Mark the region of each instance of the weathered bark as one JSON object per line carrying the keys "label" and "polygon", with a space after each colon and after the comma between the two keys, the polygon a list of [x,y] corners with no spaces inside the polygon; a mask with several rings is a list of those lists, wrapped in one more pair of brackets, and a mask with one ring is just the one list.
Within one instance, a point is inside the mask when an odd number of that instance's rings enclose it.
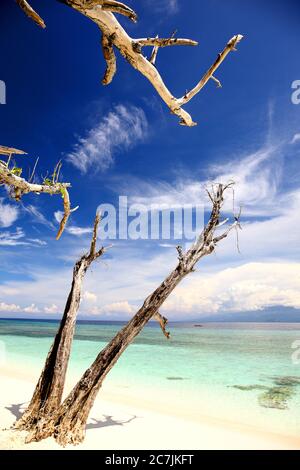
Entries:
{"label": "weathered bark", "polygon": [[[145,38],[135,39],[130,37],[118,21],[114,14],[116,13],[124,15],[134,21],[138,20],[135,12],[123,3],[112,0],[58,0],[83,14],[97,24],[102,33],[102,47],[107,65],[106,73],[102,82],[105,86],[110,83],[116,71],[116,62],[113,49],[113,45],[118,49],[123,57],[136,69],[146,77],[169,108],[172,113],[177,115],[180,119],[180,124],[190,127],[196,125],[189,113],[181,107],[190,101],[196,94],[200,92],[210,79],[216,82],[219,88],[221,85],[220,81],[213,75],[230,52],[236,50],[236,46],[244,37],[240,34],[236,35],[229,40],[222,52],[218,55],[216,60],[193,89],[180,98],[173,96],[166,86],[155,65],[158,49],[162,47],[178,45],[189,46],[194,46],[198,44],[197,42],[189,39],[175,38],[173,34],[170,38]],[[149,59],[142,54],[142,48],[146,46],[155,46]]]}
{"label": "weathered bark", "polygon": [[40,440],[53,434],[59,444],[63,445],[70,444],[78,444],[84,439],[86,423],[97,394],[106,376],[115,364],[121,355],[150,319],[155,316],[164,302],[183,278],[193,271],[196,263],[203,257],[212,253],[215,249],[217,243],[228,235],[229,231],[238,224],[238,220],[228,227],[226,231],[217,236],[216,231],[220,225],[224,225],[227,219],[220,224],[220,213],[223,202],[224,191],[231,185],[224,186],[219,184],[216,191],[213,190],[210,194],[213,206],[209,221],[198,238],[189,250],[185,254],[182,249],[178,249],[178,263],[176,267],[150,296],[146,298],[143,305],[128,323],[109,343],[99,354],[92,365],[88,368],[80,380],[59,408],[56,414],[42,428],[37,428],[35,432],[31,434],[30,440]]}
{"label": "weathered bark", "polygon": [[15,423],[14,428],[19,429],[33,430],[36,427],[42,427],[45,420],[47,421],[52,414],[57,410],[61,402],[65,381],[75,327],[77,314],[80,304],[82,289],[83,278],[90,265],[97,259],[104,254],[106,248],[102,248],[96,251],[96,242],[98,225],[100,220],[100,216],[96,215],[91,245],[89,253],[84,254],[75,264],[73,272],[73,277],[72,284],[58,332],[50,349],[42,372],[29,405],[22,417]]}
{"label": "weathered bark", "polygon": [[64,230],[71,213],[78,209],[78,206],[71,210],[68,188],[72,185],[69,183],[61,183],[57,181],[58,173],[54,179],[48,181],[47,184],[35,184],[19,176],[9,165],[12,155],[16,154],[21,155],[27,155],[24,151],[8,147],[0,146],[0,154],[8,156],[8,162],[0,161],[0,186],[4,185],[8,187],[10,196],[17,201],[20,201],[23,195],[30,193],[34,193],[38,195],[42,193],[46,193],[52,195],[56,194],[61,195],[63,199],[64,213],[62,220],[61,220],[58,232],[56,236],[56,241],[60,238]]}

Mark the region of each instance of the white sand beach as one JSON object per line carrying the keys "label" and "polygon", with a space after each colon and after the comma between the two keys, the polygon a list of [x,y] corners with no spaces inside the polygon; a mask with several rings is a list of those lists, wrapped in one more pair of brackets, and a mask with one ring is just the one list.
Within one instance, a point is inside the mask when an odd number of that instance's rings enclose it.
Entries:
{"label": "white sand beach", "polygon": [[[300,449],[300,439],[261,431],[252,427],[207,417],[198,413],[193,416],[189,413],[185,416],[184,408],[179,410],[177,404],[172,404],[172,396],[168,408],[163,410],[159,404],[150,406],[145,396],[138,400],[134,397],[111,395],[107,388],[97,399],[89,419],[85,442],[76,447],[70,446],[66,448],[75,449],[102,449],[106,450],[145,449],[159,450],[164,449],[272,449]],[[32,450],[61,449],[52,438],[37,443],[25,444],[26,433],[14,431],[9,429],[26,405],[32,394],[35,382],[32,372],[20,371],[9,368],[1,368],[0,373],[1,392],[0,403],[0,450],[7,450],[28,449]]]}

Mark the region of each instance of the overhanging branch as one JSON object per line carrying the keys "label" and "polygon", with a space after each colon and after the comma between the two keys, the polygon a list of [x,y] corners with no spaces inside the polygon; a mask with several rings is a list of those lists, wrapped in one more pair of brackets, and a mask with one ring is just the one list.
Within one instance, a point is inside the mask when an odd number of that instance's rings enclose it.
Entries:
{"label": "overhanging branch", "polygon": [[[114,45],[120,52],[123,57],[151,83],[159,95],[169,108],[171,112],[180,118],[180,124],[191,127],[196,125],[189,113],[181,107],[189,102],[194,96],[200,92],[210,79],[216,82],[218,87],[221,88],[221,82],[214,74],[231,51],[235,50],[238,43],[242,40],[243,36],[239,33],[230,39],[224,49],[218,56],[216,60],[193,89],[188,92],[181,98],[177,98],[169,91],[155,65],[158,49],[161,47],[180,45],[185,46],[194,46],[199,43],[190,39],[180,38],[174,37],[175,33],[169,38],[141,38],[137,39],[131,38],[116,18],[114,14],[119,13],[126,16],[135,22],[137,18],[136,13],[129,7],[123,3],[112,0],[58,0],[83,14],[97,24],[102,33],[102,48],[107,66],[106,71],[102,82],[105,86],[110,83],[116,71],[116,60],[113,49]],[[152,46],[153,50],[149,60],[142,54],[143,46]],[[31,8],[27,2],[21,1],[26,4],[28,17],[29,16],[36,21]],[[22,7],[20,0],[17,3]],[[32,14],[28,14],[29,10]]]}
{"label": "overhanging branch", "polygon": [[17,201],[20,201],[23,195],[33,193],[38,195],[42,193],[53,195],[58,194],[63,198],[64,212],[56,238],[57,240],[61,237],[71,213],[75,211],[78,207],[71,209],[68,188],[72,185],[69,183],[62,183],[55,181],[48,180],[42,184],[38,184],[28,181],[20,176],[20,172],[21,168],[10,168],[9,162],[13,154],[26,154],[23,151],[12,148],[0,146],[0,154],[8,156],[8,162],[0,161],[0,185],[4,185],[8,187],[10,196]]}

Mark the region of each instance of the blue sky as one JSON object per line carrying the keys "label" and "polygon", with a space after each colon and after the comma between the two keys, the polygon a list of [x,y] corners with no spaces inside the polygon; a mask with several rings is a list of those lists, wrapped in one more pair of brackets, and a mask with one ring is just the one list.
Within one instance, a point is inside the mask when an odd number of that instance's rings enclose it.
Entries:
{"label": "blue sky", "polygon": [[[31,1],[46,22],[47,30],[42,30],[26,18],[13,1],[5,0],[1,2],[0,52],[2,65],[0,75],[7,88],[7,105],[0,105],[0,144],[24,149],[30,155],[16,160],[26,168],[32,167],[36,157],[40,158],[37,174],[44,176],[61,158],[63,162],[62,177],[72,183],[71,196],[72,204],[81,206],[72,216],[68,229],[59,242],[54,240],[61,203],[60,197],[25,196],[21,205],[9,200],[3,187],[0,193],[0,315],[4,317],[56,317],[62,310],[70,282],[73,262],[88,247],[90,227],[97,207],[102,203],[116,204],[120,195],[126,195],[131,203],[175,205],[202,201],[206,182],[236,180],[235,203],[243,205],[243,229],[239,236],[241,254],[236,250],[235,233],[219,247],[216,254],[202,261],[196,273],[176,290],[163,310],[172,319],[188,319],[203,315],[262,310],[276,306],[300,308],[300,276],[298,211],[300,199],[299,172],[300,136],[300,106],[291,103],[292,82],[300,79],[299,57],[300,39],[300,6],[298,1],[212,0],[208,2],[192,0],[161,0],[127,1],[140,15],[137,25],[118,17],[131,37],[168,36],[177,28],[178,35],[199,41],[199,47],[172,47],[159,51],[157,66],[166,84],[175,96],[182,96],[186,89],[193,87],[231,37],[239,32],[245,36],[236,53],[230,54],[217,73],[224,87],[218,90],[213,81],[185,107],[199,125],[193,128],[181,127],[147,80],[136,71],[117,53],[117,73],[111,85],[104,87],[100,84],[104,69],[97,26],[78,13],[54,0]],[[93,267],[85,282],[81,316],[97,319],[128,318],[173,267],[176,261],[175,242],[165,243],[160,240],[116,240],[104,259]]]}

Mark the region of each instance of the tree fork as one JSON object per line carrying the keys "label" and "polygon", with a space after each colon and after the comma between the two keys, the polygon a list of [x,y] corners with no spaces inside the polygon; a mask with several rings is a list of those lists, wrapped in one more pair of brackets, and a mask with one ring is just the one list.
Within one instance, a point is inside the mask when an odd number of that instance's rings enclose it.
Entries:
{"label": "tree fork", "polygon": [[143,305],[129,322],[117,334],[99,354],[93,363],[86,371],[80,380],[60,406],[57,411],[42,428],[37,427],[28,438],[28,442],[41,440],[53,435],[59,444],[64,446],[68,444],[76,445],[84,440],[86,423],[97,394],[101,387],[104,379],[122,354],[151,318],[155,316],[164,302],[183,278],[193,271],[196,264],[201,258],[210,254],[215,250],[217,243],[226,237],[232,229],[239,226],[239,220],[235,220],[225,231],[218,235],[216,232],[227,220],[220,223],[220,214],[223,203],[223,196],[225,191],[233,185],[219,185],[209,193],[212,204],[212,211],[208,222],[190,249],[185,253],[180,249],[177,266],[152,294],[146,298]]}

